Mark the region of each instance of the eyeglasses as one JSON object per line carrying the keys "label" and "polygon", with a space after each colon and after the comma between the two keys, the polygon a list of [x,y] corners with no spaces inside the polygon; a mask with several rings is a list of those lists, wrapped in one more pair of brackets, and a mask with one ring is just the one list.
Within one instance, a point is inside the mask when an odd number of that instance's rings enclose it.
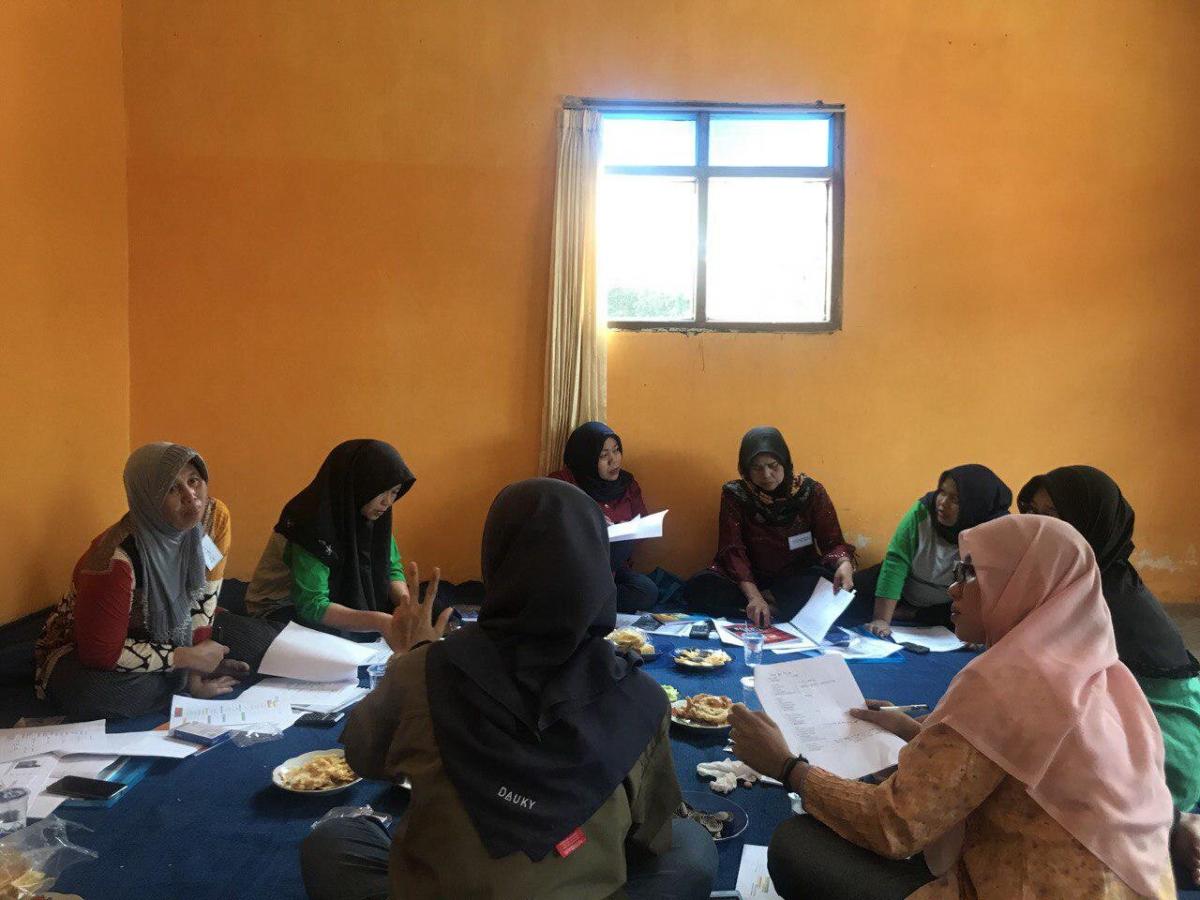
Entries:
{"label": "eyeglasses", "polygon": [[969,559],[961,561],[955,563],[953,569],[953,577],[955,583],[963,583],[976,577],[976,573],[973,565]]}

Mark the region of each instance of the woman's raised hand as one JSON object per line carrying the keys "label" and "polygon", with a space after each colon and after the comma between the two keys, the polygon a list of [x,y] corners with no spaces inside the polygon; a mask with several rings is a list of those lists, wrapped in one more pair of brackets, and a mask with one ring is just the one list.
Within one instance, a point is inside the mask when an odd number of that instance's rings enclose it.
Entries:
{"label": "woman's raised hand", "polygon": [[423,601],[419,599],[420,577],[418,563],[410,561],[407,567],[407,584],[416,586],[394,608],[389,630],[382,635],[394,652],[406,652],[418,643],[436,641],[443,635],[453,611],[449,606],[442,611],[435,623],[431,617],[440,581],[440,569],[435,568]]}

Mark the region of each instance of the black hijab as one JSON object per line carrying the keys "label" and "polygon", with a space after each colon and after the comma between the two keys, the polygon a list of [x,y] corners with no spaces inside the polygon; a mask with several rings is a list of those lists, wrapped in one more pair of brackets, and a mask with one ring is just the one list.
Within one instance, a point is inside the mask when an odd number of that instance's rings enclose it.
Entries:
{"label": "black hijab", "polygon": [[354,609],[390,611],[389,591],[392,513],[390,509],[372,523],[361,515],[361,507],[379,494],[401,484],[401,497],[416,480],[396,449],[386,442],[367,439],[345,441],[330,452],[313,481],[286,504],[274,529],[330,567],[330,600]]}
{"label": "black hijab", "polygon": [[615,481],[607,481],[598,475],[598,462],[606,440],[611,437],[615,439],[619,450],[623,450],[620,437],[605,423],[590,421],[581,425],[572,432],[566,443],[563,459],[564,464],[571,472],[578,486],[593,499],[602,503],[619,499],[624,494],[633,478],[631,474],[623,469]]}
{"label": "black hijab", "polygon": [[[989,468],[979,464],[966,464],[943,471],[939,477],[936,489],[924,495],[921,500],[929,512],[936,532],[948,543],[957,544],[959,534],[965,530],[1007,514],[1012,502],[1012,490]],[[937,519],[936,500],[942,484],[947,477],[955,481],[959,498],[959,515],[954,526],[943,526]]]}
{"label": "black hijab", "polygon": [[[795,476],[789,448],[780,431],[773,427],[763,426],[750,429],[743,437],[739,450],[738,467],[742,479],[728,482],[723,486],[747,511],[771,525],[782,526],[792,523],[808,504],[815,482],[805,475]],[[750,463],[759,453],[766,453],[775,457],[784,466],[784,477],[776,488],[768,493],[753,483],[750,476]]]}
{"label": "black hijab", "polygon": [[638,659],[617,652],[604,637],[614,626],[616,590],[608,564],[606,527],[600,509],[580,489],[557,480],[542,478],[515,483],[499,493],[489,512],[483,533],[482,564],[485,595],[477,623],[466,626],[430,648],[425,674],[434,732],[443,765],[490,856],[496,859],[521,850],[535,863],[594,814],[624,778],[661,726],[669,706],[660,685],[636,668]]}
{"label": "black hijab", "polygon": [[1186,648],[1180,632],[1151,591],[1145,586],[1129,558],[1134,549],[1133,534],[1135,515],[1116,483],[1104,472],[1089,466],[1077,465],[1059,468],[1033,478],[1020,491],[1017,504],[1023,512],[1029,510],[1032,498],[1039,488],[1045,488],[1061,518],[1074,526],[1092,547],[1101,573],[1102,589],[1111,613],[1119,658],[1136,675],[1152,678],[1187,679],[1200,673],[1200,665]]}

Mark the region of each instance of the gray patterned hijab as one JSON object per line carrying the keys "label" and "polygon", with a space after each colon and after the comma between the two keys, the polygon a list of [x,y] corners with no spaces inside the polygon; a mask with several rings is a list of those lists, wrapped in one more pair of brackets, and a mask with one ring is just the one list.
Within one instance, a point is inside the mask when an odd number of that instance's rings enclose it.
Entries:
{"label": "gray patterned hijab", "polygon": [[129,507],[129,518],[141,564],[142,592],[146,606],[146,626],[152,641],[187,646],[192,644],[191,608],[202,601],[206,578],[202,547],[204,528],[202,523],[182,533],[169,524],[163,513],[164,501],[178,474],[190,462],[208,482],[207,466],[196,450],[166,441],[143,445],[130,455],[124,470],[124,481]]}

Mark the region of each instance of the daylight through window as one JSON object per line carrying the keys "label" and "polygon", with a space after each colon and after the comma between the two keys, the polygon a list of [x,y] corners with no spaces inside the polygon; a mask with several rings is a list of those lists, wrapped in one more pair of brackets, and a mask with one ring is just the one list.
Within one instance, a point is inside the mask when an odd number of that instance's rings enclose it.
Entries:
{"label": "daylight through window", "polygon": [[731,330],[831,331],[840,327],[843,119],[841,107],[779,107],[703,106],[640,108],[607,104],[601,107],[603,148],[597,200],[597,287],[611,327]]}

